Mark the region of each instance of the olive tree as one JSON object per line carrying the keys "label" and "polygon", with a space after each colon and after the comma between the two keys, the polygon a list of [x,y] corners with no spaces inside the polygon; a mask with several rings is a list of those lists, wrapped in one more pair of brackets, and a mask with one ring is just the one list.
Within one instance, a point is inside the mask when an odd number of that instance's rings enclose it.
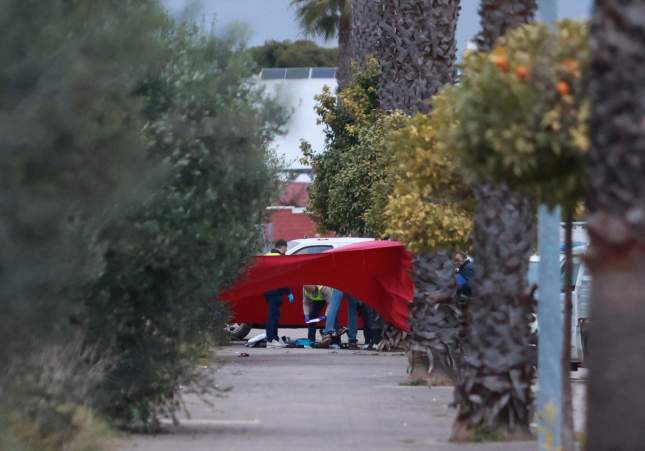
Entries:
{"label": "olive tree", "polygon": [[38,450],[59,449],[90,426],[77,420],[93,416],[83,409],[94,375],[69,319],[79,311],[78,289],[103,271],[102,250],[98,237],[107,222],[119,217],[150,194],[159,181],[159,165],[146,161],[147,142],[141,134],[143,101],[134,91],[160,50],[157,36],[166,18],[152,1],[113,2],[1,0],[0,9],[0,187],[0,359],[0,448],[5,449],[29,442]]}
{"label": "olive tree", "polygon": [[162,63],[137,89],[145,101],[145,125],[142,132],[147,142],[149,161],[165,161],[170,168],[169,180],[145,205],[124,219],[110,224],[102,236],[107,244],[103,253],[106,263],[100,278],[87,288],[82,323],[88,342],[112,362],[94,398],[94,405],[119,425],[156,429],[160,415],[171,416],[181,404],[180,385],[205,387],[197,370],[200,359],[210,354],[210,346],[224,328],[228,315],[224,305],[213,300],[219,289],[233,278],[247,259],[261,248],[260,226],[265,209],[277,188],[277,162],[268,149],[269,142],[282,123],[283,111],[266,98],[249,80],[254,65],[235,34],[214,36],[188,25],[167,30],[161,38],[166,50]]}

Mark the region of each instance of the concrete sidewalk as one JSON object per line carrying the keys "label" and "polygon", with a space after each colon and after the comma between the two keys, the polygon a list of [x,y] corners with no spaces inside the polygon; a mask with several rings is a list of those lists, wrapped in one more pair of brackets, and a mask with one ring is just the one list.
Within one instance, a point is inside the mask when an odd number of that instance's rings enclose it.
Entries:
{"label": "concrete sidewalk", "polygon": [[[220,387],[233,386],[232,391],[213,399],[214,407],[209,407],[193,397],[187,397],[191,418],[178,427],[168,427],[167,432],[156,436],[130,436],[117,445],[117,451],[273,451],[334,450],[338,451],[455,450],[503,451],[508,450],[536,450],[536,442],[457,445],[448,442],[455,412],[450,406],[453,388],[401,387],[398,383],[404,379],[407,360],[403,354],[380,354],[368,351],[279,349],[248,349],[239,344],[233,344],[220,350],[217,357],[216,380]],[[248,352],[250,357],[240,357],[241,352]]]}

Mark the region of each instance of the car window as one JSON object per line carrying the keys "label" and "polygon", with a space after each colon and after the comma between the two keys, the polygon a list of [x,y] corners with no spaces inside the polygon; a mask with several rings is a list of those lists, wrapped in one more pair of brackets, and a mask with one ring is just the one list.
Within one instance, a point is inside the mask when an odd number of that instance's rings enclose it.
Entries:
{"label": "car window", "polygon": [[315,254],[324,252],[333,248],[333,246],[329,245],[318,245],[316,246],[311,246],[305,247],[296,251],[291,255],[306,254]]}
{"label": "car window", "polygon": [[299,241],[291,240],[292,241],[288,241],[287,246],[288,244],[288,250],[293,249],[291,248],[297,247],[300,243]]}

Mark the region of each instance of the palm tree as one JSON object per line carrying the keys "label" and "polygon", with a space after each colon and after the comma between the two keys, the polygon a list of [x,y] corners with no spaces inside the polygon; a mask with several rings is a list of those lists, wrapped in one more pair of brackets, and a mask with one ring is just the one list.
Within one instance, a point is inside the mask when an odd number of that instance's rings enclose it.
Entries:
{"label": "palm tree", "polygon": [[[477,267],[473,288],[473,299],[469,302],[465,336],[467,349],[462,368],[462,378],[455,392],[458,414],[453,431],[453,439],[457,441],[470,441],[477,432],[486,431],[504,437],[525,437],[530,435],[532,395],[530,389],[533,373],[530,349],[530,314],[532,307],[532,297],[527,291],[527,273],[534,227],[533,207],[528,199],[510,190],[507,186],[481,182],[474,189],[476,204],[473,242]],[[477,39],[479,50],[488,51],[492,49],[496,41],[509,30],[530,21],[537,7],[535,0],[482,0],[480,10],[482,30]]]}
{"label": "palm tree", "polygon": [[351,82],[351,62],[352,58],[351,37],[351,7],[350,0],[291,0],[291,5],[295,7],[297,16],[301,26],[308,34],[322,36],[326,41],[338,35],[338,46],[339,50],[336,76],[339,90],[345,88]]}
{"label": "palm tree", "polygon": [[[359,70],[363,69],[367,58],[372,57],[379,61],[381,57],[381,23],[383,15],[383,0],[352,0],[352,42],[353,60],[358,66]],[[378,348],[381,351],[407,350],[408,344],[408,334],[388,324],[382,324],[382,318],[374,318],[373,322],[381,324],[381,339]]]}
{"label": "palm tree", "polygon": [[[456,74],[456,42],[455,35],[460,5],[459,0],[381,0],[379,26],[378,49],[381,72],[379,91],[380,104],[385,109],[399,109],[409,114],[431,111],[429,99],[445,85],[454,82]],[[455,303],[454,270],[449,254],[442,252],[437,254],[419,255],[415,258],[414,280],[417,289],[410,309],[412,334],[409,353],[410,371],[408,382],[427,382],[444,385],[456,381],[455,354],[458,325],[460,321]],[[431,368],[433,372],[429,381],[428,375]],[[386,331],[384,335],[397,336]]]}
{"label": "palm tree", "polygon": [[444,250],[432,253],[422,253],[415,256],[413,278],[415,289],[413,301],[410,307],[411,342],[408,357],[410,366],[407,384],[423,382],[429,385],[455,385],[460,376],[460,366],[462,348],[459,334],[463,319],[462,311],[457,300],[456,287],[454,280],[455,269],[449,253]]}
{"label": "palm tree", "polygon": [[460,5],[459,0],[383,0],[383,8],[381,24],[381,50],[380,58],[381,64],[380,97],[381,105],[385,110],[398,109],[410,114],[417,112],[428,112],[431,108],[428,101],[445,84],[453,82],[456,74],[455,60],[456,56],[456,45],[455,34]]}
{"label": "palm tree", "polygon": [[643,449],[643,428],[645,416],[645,403],[643,399],[645,324],[645,191],[642,178],[645,173],[645,103],[645,3],[641,0],[596,0],[591,29],[592,66],[591,73],[591,145],[587,162],[591,183],[588,206],[592,214],[589,225],[592,240],[589,255],[589,265],[593,275],[591,307],[592,319],[590,373],[587,418],[587,451]]}
{"label": "palm tree", "polygon": [[533,20],[537,7],[536,0],[481,0],[479,13],[480,17],[481,30],[475,40],[479,51],[488,51],[493,48],[498,38],[504,35],[507,31],[527,23]]}
{"label": "palm tree", "polygon": [[352,11],[351,15],[352,19],[352,44],[353,58],[362,68],[366,58],[371,57],[378,58],[380,53],[380,46],[381,36],[379,24],[382,18],[382,13],[383,5],[382,0],[352,0]]}

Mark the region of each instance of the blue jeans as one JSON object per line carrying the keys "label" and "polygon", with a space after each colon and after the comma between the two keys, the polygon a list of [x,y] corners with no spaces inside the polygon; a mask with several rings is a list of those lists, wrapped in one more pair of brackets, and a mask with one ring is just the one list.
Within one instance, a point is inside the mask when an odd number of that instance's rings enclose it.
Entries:
{"label": "blue jeans", "polygon": [[373,313],[369,307],[366,304],[359,302],[357,306],[357,311],[363,318],[363,330],[364,334],[365,344],[377,344],[375,339],[372,334],[373,330],[372,317]]}
{"label": "blue jeans", "polygon": [[[311,307],[309,315],[311,319],[318,318],[322,311],[325,306],[325,301],[315,301],[311,303]],[[308,324],[308,338],[311,342],[315,342],[316,334],[316,324]]]}
{"label": "blue jeans", "polygon": [[266,338],[267,342],[279,339],[278,334],[278,325],[280,317],[280,307],[282,303],[282,295],[266,293],[264,295],[268,305],[268,316],[266,324]]}
{"label": "blue jeans", "polygon": [[[323,333],[330,333],[334,332],[336,319],[341,303],[343,296],[343,292],[334,288],[333,292],[331,302],[328,306],[326,312],[326,325]],[[357,299],[352,296],[348,296],[348,338],[351,340],[356,340],[357,334]]]}

